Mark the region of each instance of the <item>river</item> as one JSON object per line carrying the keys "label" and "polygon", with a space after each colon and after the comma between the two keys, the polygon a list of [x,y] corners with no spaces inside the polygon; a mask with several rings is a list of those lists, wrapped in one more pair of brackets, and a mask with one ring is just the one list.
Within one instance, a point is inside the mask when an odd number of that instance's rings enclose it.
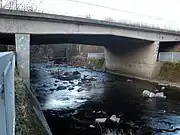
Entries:
{"label": "river", "polygon": [[[31,63],[31,88],[39,101],[45,116],[53,134],[54,135],[119,135],[123,134],[136,135],[180,135],[180,91],[166,87],[164,93],[167,98],[142,98],[142,91],[145,89],[152,91],[159,90],[161,86],[146,82],[133,79],[133,80],[124,77],[112,75],[104,72],[98,72],[88,69],[67,66],[65,65],[53,65],[46,63]],[[98,123],[94,121],[98,118],[107,118],[106,123]],[[112,115],[116,115],[116,117],[121,119],[117,122],[114,122],[109,119]]]}

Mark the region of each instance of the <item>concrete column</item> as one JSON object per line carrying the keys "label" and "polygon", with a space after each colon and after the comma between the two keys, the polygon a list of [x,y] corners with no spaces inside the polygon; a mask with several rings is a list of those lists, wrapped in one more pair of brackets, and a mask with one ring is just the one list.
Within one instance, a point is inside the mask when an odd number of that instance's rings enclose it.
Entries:
{"label": "concrete column", "polygon": [[25,84],[26,84],[26,86],[30,88],[30,35],[28,34],[16,34],[15,37],[16,49],[16,53],[17,67],[19,71],[19,72],[23,79]]}
{"label": "concrete column", "polygon": [[[125,44],[119,45],[113,46],[113,45],[105,47],[105,56],[106,70],[112,72],[138,77],[145,78],[153,78],[158,72],[158,71],[160,68],[159,64],[156,62],[157,60],[159,46],[159,42],[144,42],[139,43]],[[156,69],[156,73],[155,71]]]}

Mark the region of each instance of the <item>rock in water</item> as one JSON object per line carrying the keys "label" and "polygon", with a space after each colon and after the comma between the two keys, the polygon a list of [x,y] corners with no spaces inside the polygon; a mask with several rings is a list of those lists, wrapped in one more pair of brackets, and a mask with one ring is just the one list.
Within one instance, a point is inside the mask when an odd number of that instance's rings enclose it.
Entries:
{"label": "rock in water", "polygon": [[74,70],[73,75],[80,75],[80,72],[76,71],[75,72]]}
{"label": "rock in water", "polygon": [[68,88],[65,86],[59,86],[58,85],[57,90],[62,90]]}
{"label": "rock in water", "polygon": [[96,121],[94,122],[99,123],[105,123],[107,119],[108,118],[98,118],[94,120]]}
{"label": "rock in water", "polygon": [[69,87],[68,90],[74,90],[74,87]]}
{"label": "rock in water", "polygon": [[142,93],[143,97],[149,97],[149,96],[151,92],[147,90],[144,90]]}
{"label": "rock in water", "polygon": [[117,115],[112,115],[110,118],[110,120],[113,122],[117,122],[118,124],[120,120],[121,119],[115,116]]}
{"label": "rock in water", "polygon": [[165,89],[164,85],[162,88],[161,86],[161,90],[165,90]]}

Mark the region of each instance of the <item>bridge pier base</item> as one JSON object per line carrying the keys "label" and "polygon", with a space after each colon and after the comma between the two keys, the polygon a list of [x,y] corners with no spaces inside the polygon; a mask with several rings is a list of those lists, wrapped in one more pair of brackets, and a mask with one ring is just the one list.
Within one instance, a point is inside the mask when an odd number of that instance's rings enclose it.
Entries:
{"label": "bridge pier base", "polygon": [[16,52],[17,67],[21,76],[22,77],[24,82],[29,89],[30,87],[30,34],[16,34],[15,36]]}
{"label": "bridge pier base", "polygon": [[160,69],[160,65],[157,61],[158,52],[159,46],[159,42],[144,42],[139,43],[125,44],[113,46],[106,46],[105,49],[105,56],[106,70],[108,71],[126,75],[131,76],[149,79],[154,78],[152,77],[156,76]]}

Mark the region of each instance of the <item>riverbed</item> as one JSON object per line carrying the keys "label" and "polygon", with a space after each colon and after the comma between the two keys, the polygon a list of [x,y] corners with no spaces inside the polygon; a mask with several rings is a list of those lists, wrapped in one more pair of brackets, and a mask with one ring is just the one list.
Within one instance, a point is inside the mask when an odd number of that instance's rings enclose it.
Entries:
{"label": "riverbed", "polygon": [[[99,72],[79,67],[73,67],[65,65],[56,65],[45,63],[40,63],[31,63],[31,88],[41,105],[45,116],[53,134],[54,135],[119,135],[123,134],[148,135],[176,135],[180,134],[180,90],[171,89],[167,86],[165,86],[164,94],[168,98],[143,98],[142,94],[143,90],[154,91],[161,88],[161,86],[146,82],[113,75],[103,72]],[[119,121],[113,121],[109,118],[113,116],[119,117]],[[100,123],[95,120],[101,118],[106,118],[105,122]]]}

